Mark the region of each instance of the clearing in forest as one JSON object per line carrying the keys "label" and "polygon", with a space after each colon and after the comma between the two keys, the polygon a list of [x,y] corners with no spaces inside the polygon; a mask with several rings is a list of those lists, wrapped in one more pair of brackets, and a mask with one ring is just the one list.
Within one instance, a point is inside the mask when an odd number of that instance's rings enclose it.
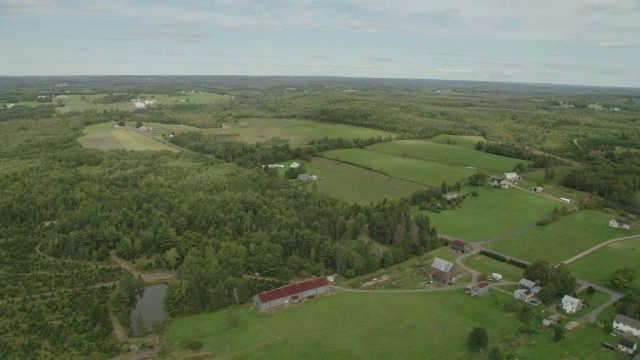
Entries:
{"label": "clearing in forest", "polygon": [[83,147],[88,148],[104,150],[121,149],[138,151],[153,150],[161,150],[178,151],[178,150],[161,142],[148,137],[132,129],[115,129],[111,123],[103,123],[86,127],[85,130],[86,135],[77,139]]}

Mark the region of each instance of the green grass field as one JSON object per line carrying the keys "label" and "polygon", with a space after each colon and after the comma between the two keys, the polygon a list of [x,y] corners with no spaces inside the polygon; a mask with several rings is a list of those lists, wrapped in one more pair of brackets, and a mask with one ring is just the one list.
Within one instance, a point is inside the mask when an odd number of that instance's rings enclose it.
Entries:
{"label": "green grass field", "polygon": [[611,352],[601,348],[600,343],[609,336],[588,326],[568,333],[561,343],[552,343],[552,331],[542,331],[531,345],[512,347],[515,329],[522,326],[516,315],[507,313],[501,305],[510,299],[509,295],[493,292],[483,298],[471,298],[462,291],[430,293],[340,293],[330,296],[321,296],[290,308],[263,315],[249,308],[226,309],[212,313],[182,318],[174,321],[168,333],[170,340],[179,345],[186,339],[197,339],[203,342],[205,350],[215,357],[238,359],[276,359],[297,358],[320,359],[484,359],[484,355],[470,352],[465,344],[469,331],[476,326],[486,327],[490,340],[489,348],[502,343],[504,355],[516,355],[521,359],[615,359]]}
{"label": "green grass field", "polygon": [[[308,174],[315,174],[321,177],[321,180],[314,182],[318,190],[332,196],[352,202],[363,204],[367,204],[372,201],[377,202],[385,199],[393,199],[409,196],[415,192],[426,188],[424,186],[410,182],[396,179],[380,173],[368,170],[355,166],[323,158],[313,158],[313,162],[304,164]],[[312,182],[307,182],[305,186],[312,187]],[[288,166],[290,162],[284,163]]]}
{"label": "green grass field", "polygon": [[[616,269],[626,267],[635,269],[636,274],[640,274],[640,239],[633,239],[611,244],[600,249],[574,262],[569,264],[570,271],[577,277],[585,279],[598,284],[607,284],[609,275]],[[635,280],[631,285],[632,289],[640,290],[640,276],[637,276]]]}
{"label": "green grass field", "polygon": [[516,189],[498,189],[486,187],[465,187],[462,191],[467,192],[478,191],[479,197],[467,197],[459,208],[452,210],[447,210],[440,213],[428,212],[422,212],[429,216],[438,232],[469,241],[482,241],[506,233],[538,220],[551,212],[553,208],[562,204],[544,197]]}
{"label": "green grass field", "polygon": [[87,135],[77,139],[83,147],[104,150],[121,149],[137,151],[143,151],[148,150],[155,151],[166,150],[174,152],[178,150],[161,142],[157,141],[130,129],[114,129],[111,123],[102,123],[85,127],[84,131]]}
{"label": "green grass field", "polygon": [[[81,111],[92,109],[100,111],[107,110],[111,110],[132,111],[136,109],[131,101],[108,104],[99,104],[93,103],[93,100],[101,98],[106,96],[106,94],[98,94],[94,95],[69,95],[68,98],[61,100],[65,106],[56,109],[60,112]],[[160,104],[166,105],[187,104],[202,104],[213,103],[217,101],[227,99],[227,96],[211,93],[191,93],[183,95],[177,96],[142,94],[137,97],[148,99],[154,99],[158,100]]]}
{"label": "green grass field", "polygon": [[347,139],[378,137],[377,136],[387,137],[388,135],[395,136],[396,134],[380,130],[366,128],[347,125],[315,122],[306,120],[284,119],[242,119],[241,123],[233,124],[229,124],[223,129],[210,129],[206,131],[217,133],[233,133],[238,134],[237,140],[252,143],[260,142],[281,143],[287,142],[292,145],[306,145],[311,140],[316,139],[341,137]]}
{"label": "green grass field", "polygon": [[565,215],[555,222],[544,226],[537,226],[526,231],[487,245],[491,249],[531,261],[542,259],[554,264],[564,261],[606,240],[640,233],[640,229],[634,229],[630,231],[608,227],[608,223],[612,216],[610,215],[590,210],[585,210]]}
{"label": "green grass field", "polygon": [[519,281],[522,277],[523,269],[507,263],[498,261],[480,254],[472,255],[464,259],[464,264],[470,268],[491,276],[492,273],[498,273],[502,275],[504,280],[515,281]]}
{"label": "green grass field", "polygon": [[429,161],[403,157],[380,153],[369,149],[341,149],[324,152],[324,157],[336,159],[368,167],[377,171],[382,171],[392,176],[400,179],[404,179],[431,186],[438,187],[445,181],[449,183],[453,183],[467,178],[471,175],[475,173],[475,170],[468,169],[463,166],[451,166],[434,161]]}
{"label": "green grass field", "polygon": [[439,162],[448,165],[465,167],[473,167],[486,170],[487,172],[498,173],[510,172],[519,163],[527,165],[531,162],[527,161],[509,158],[477,151],[472,148],[468,148],[454,145],[435,143],[430,141],[418,140],[402,140],[398,141],[379,143],[368,147],[369,150],[376,152],[400,157]]}

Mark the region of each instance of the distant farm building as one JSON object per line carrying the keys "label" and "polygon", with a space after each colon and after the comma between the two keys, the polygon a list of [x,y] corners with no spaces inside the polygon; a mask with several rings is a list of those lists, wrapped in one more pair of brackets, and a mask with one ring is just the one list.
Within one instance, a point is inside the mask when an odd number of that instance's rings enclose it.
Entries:
{"label": "distant farm building", "polygon": [[456,268],[454,264],[445,260],[436,257],[433,262],[431,266],[431,275],[434,280],[444,284],[448,283],[453,282],[457,272]]}
{"label": "distant farm building", "polygon": [[500,188],[508,189],[509,188],[509,184],[507,181],[507,180],[496,178],[495,178],[490,181],[489,185],[493,187]]}
{"label": "distant farm building", "polygon": [[575,313],[581,309],[583,305],[581,300],[570,296],[569,295],[565,295],[562,299],[561,305],[567,314]]}
{"label": "distant farm building", "polygon": [[629,339],[622,337],[621,337],[618,344],[618,348],[621,352],[629,354],[633,354],[637,349],[637,343]]}
{"label": "distant farm building", "polygon": [[517,173],[513,172],[508,172],[510,173],[504,173],[503,175],[503,179],[514,183],[518,183],[516,182],[522,179]]}
{"label": "distant farm building", "polygon": [[619,314],[615,316],[613,323],[613,328],[620,331],[631,334],[637,337],[640,337],[640,321],[626,316]]}
{"label": "distant farm building", "polygon": [[449,201],[456,199],[459,195],[458,193],[450,192],[445,194],[444,193],[443,198],[444,198]]}
{"label": "distant farm building", "polygon": [[609,225],[611,227],[629,230],[631,227],[631,223],[630,221],[617,218],[615,218],[610,220]]}
{"label": "distant farm building", "polygon": [[299,168],[300,166],[300,164],[296,162],[292,162],[294,163],[291,163],[290,168]]}
{"label": "distant farm building", "polygon": [[534,295],[532,291],[524,289],[519,289],[515,291],[514,290],[513,296],[517,299],[526,302],[535,298],[535,293]]}
{"label": "distant farm building", "polygon": [[503,280],[501,279],[503,278],[502,274],[496,273],[492,273],[491,276],[491,278],[497,281]]}
{"label": "distant farm building", "polygon": [[299,174],[297,177],[298,180],[305,181],[317,181],[319,177],[317,175]]}
{"label": "distant farm building", "polygon": [[538,187],[533,187],[532,190],[533,192],[538,193],[542,193],[543,191],[543,187],[536,186]]}
{"label": "distant farm building", "polygon": [[486,281],[482,281],[477,283],[476,283],[469,286],[467,288],[468,293],[472,296],[481,296],[487,294],[489,290],[489,285]]}
{"label": "distant farm building", "polygon": [[473,249],[472,245],[464,241],[460,240],[452,240],[451,243],[452,248],[457,251],[464,252],[464,253],[473,251]]}
{"label": "distant farm building", "polygon": [[318,278],[286,286],[257,294],[253,296],[253,303],[261,310],[266,310],[274,307],[293,303],[297,303],[303,299],[327,292],[329,289],[329,280],[325,277]]}
{"label": "distant farm building", "polygon": [[518,288],[513,294],[515,298],[524,301],[528,301],[534,299],[537,295],[541,289],[536,283],[528,279],[522,278],[518,284]]}

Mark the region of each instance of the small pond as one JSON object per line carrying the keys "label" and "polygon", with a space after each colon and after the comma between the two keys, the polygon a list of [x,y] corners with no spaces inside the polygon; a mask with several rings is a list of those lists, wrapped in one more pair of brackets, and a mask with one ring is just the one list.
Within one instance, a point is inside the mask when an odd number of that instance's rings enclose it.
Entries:
{"label": "small pond", "polygon": [[132,312],[130,316],[132,327],[134,326],[139,313],[142,313],[143,320],[147,331],[150,332],[153,330],[153,323],[156,319],[162,321],[166,319],[167,314],[163,309],[163,304],[167,288],[167,284],[158,284],[145,287],[144,293],[138,298],[135,309]]}

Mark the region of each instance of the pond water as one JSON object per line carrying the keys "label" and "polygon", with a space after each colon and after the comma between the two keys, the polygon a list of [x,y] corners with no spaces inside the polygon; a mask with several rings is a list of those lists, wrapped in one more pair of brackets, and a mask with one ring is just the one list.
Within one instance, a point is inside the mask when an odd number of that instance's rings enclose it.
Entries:
{"label": "pond water", "polygon": [[156,319],[162,321],[166,319],[167,314],[163,309],[163,303],[167,288],[167,284],[158,284],[145,287],[144,293],[139,297],[135,308],[132,312],[130,317],[132,326],[136,323],[136,319],[141,312],[147,332],[151,332],[153,329],[153,323]]}

